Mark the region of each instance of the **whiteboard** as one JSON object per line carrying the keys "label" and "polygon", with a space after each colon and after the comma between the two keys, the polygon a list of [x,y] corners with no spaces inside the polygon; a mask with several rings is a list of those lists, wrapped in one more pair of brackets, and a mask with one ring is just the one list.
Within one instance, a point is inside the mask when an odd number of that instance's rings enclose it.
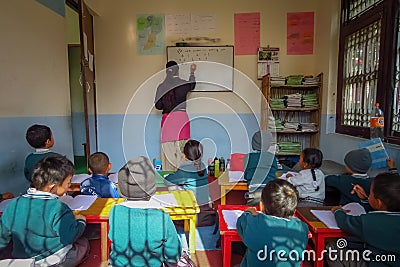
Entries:
{"label": "whiteboard", "polygon": [[188,79],[190,66],[193,62],[197,65],[197,69],[195,73],[196,83],[197,81],[194,91],[233,91],[233,86],[234,46],[195,46],[187,47],[167,46],[167,61],[174,60],[179,64],[179,76],[183,79]]}

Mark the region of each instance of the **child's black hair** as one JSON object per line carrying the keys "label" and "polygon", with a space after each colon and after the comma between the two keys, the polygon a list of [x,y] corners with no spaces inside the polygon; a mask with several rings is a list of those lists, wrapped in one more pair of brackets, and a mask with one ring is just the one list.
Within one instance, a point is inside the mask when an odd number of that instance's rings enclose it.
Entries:
{"label": "child's black hair", "polygon": [[[311,170],[313,181],[316,182],[316,178],[315,169],[319,168],[322,164],[323,156],[322,152],[318,149],[314,148],[305,148],[302,152],[303,158],[303,162],[307,163]],[[316,191],[320,190],[319,189],[319,186],[317,186],[315,190]]]}
{"label": "child's black hair", "polygon": [[33,172],[32,179],[32,186],[38,190],[42,190],[46,185],[53,184],[61,185],[68,176],[73,175],[75,171],[73,163],[64,156],[59,156],[55,157],[46,157],[39,161],[36,166]]}
{"label": "child's black hair", "polygon": [[383,173],[378,175],[373,179],[372,186],[373,191],[375,198],[379,199],[386,205],[387,211],[394,212],[400,212],[400,175],[397,173]]}
{"label": "child's black hair", "polygon": [[94,174],[107,174],[105,173],[110,162],[109,163],[109,158],[105,153],[101,152],[97,152],[90,155],[88,162],[88,166]]}
{"label": "child's black hair", "polygon": [[51,130],[48,126],[35,124],[35,125],[30,126],[27,130],[26,135],[26,139],[29,144],[34,148],[41,148],[45,147],[46,143],[46,141],[51,139],[52,134]]}
{"label": "child's black hair", "polygon": [[199,176],[203,176],[206,170],[202,168],[202,160],[201,162],[203,150],[202,146],[200,142],[196,140],[188,140],[185,145],[183,151],[187,159],[193,162]]}
{"label": "child's black hair", "polygon": [[265,209],[263,212],[269,215],[285,218],[289,218],[293,216],[298,202],[298,192],[294,186],[286,180],[280,179],[276,179],[267,183],[262,192],[261,197],[261,201],[263,202]]}

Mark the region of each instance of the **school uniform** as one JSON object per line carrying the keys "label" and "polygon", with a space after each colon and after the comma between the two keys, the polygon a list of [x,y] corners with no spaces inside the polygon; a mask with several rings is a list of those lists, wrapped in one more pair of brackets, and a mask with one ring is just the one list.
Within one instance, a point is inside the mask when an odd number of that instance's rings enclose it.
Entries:
{"label": "school uniform", "polygon": [[71,245],[81,236],[84,231],[86,223],[82,219],[75,220],[74,214],[68,206],[60,201],[56,195],[30,188],[26,194],[18,198],[13,199],[7,206],[1,217],[1,222],[0,249],[5,248],[12,238],[13,246],[12,256],[16,258],[28,258],[35,257],[35,260],[40,260],[55,254],[60,258],[64,258],[72,247]]}
{"label": "school uniform", "polygon": [[248,186],[248,191],[245,196],[247,201],[247,205],[258,205],[260,201],[261,197],[261,192],[262,190],[268,182],[275,179],[278,168],[276,157],[272,153],[265,151],[255,152],[247,154],[244,158],[244,178],[247,182]]}
{"label": "school uniform", "polygon": [[165,184],[168,186],[178,186],[185,190],[191,190],[194,194],[198,204],[201,205],[208,204],[210,201],[210,196],[208,186],[208,176],[205,165],[203,163],[201,166],[205,173],[201,176],[199,176],[195,167],[192,161],[186,161],[183,165],[182,164],[176,172],[172,173],[165,177]]}
{"label": "school uniform", "polygon": [[[344,211],[339,209],[334,212],[335,218],[339,228],[365,243],[365,248],[372,252],[368,257],[372,260],[368,262],[368,266],[372,267],[377,266],[400,266],[400,248],[399,244],[400,234],[400,212],[372,211],[360,216],[353,216],[349,215]],[[376,255],[382,259],[381,255],[387,256],[390,255],[395,255],[395,261],[377,261]]]}
{"label": "school uniform", "polygon": [[130,203],[135,201],[127,201],[113,207],[110,213],[109,222],[110,225],[109,238],[112,242],[111,246],[110,263],[113,267],[123,267],[130,266],[134,267],[143,266],[162,266],[162,262],[177,262],[180,257],[182,247],[174,225],[169,215],[161,210],[153,209],[140,209],[131,207]]}
{"label": "school uniform", "polygon": [[[245,212],[237,219],[237,231],[247,248],[246,252],[240,266],[242,267],[265,266],[300,266],[302,261],[301,257],[303,250],[305,250],[308,239],[308,228],[306,224],[299,219],[294,217],[290,218],[281,218],[260,213],[255,216],[249,212]],[[269,257],[271,250],[280,251],[284,251],[284,255],[280,255],[289,261],[279,261],[277,253],[272,253],[272,257]],[[296,253],[300,256],[298,261],[291,261],[288,253]]]}
{"label": "school uniform", "polygon": [[311,169],[305,169],[296,174],[286,179],[286,180],[295,186],[299,193],[299,204],[301,205],[302,202],[319,204],[323,205],[325,197],[325,176],[322,171],[318,169],[314,169],[315,171],[316,181],[313,180]]}
{"label": "school uniform", "polygon": [[33,171],[37,163],[42,159],[46,157],[52,157],[61,156],[60,154],[53,152],[48,149],[36,149],[36,151],[28,155],[25,160],[24,171],[25,178],[30,182],[32,181],[32,177]]}
{"label": "school uniform", "polygon": [[94,195],[99,198],[119,198],[119,195],[116,186],[113,182],[109,180],[108,176],[104,175],[96,174],[86,179],[81,183],[80,188],[81,194],[86,195]]}

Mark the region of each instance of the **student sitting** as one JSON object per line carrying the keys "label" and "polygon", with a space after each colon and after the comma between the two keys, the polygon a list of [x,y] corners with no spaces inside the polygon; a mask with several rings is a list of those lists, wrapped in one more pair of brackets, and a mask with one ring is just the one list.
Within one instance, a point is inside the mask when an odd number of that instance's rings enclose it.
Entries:
{"label": "student sitting", "polygon": [[154,169],[150,160],[145,157],[139,157],[129,161],[122,167],[118,173],[118,183],[120,195],[127,201],[113,207],[110,213],[109,222],[110,226],[109,237],[112,242],[111,246],[110,263],[113,267],[138,266],[162,266],[163,262],[177,262],[181,254],[181,244],[174,225],[169,215],[162,210],[133,208],[135,201],[148,201],[155,193],[156,189]]}
{"label": "student sitting", "polygon": [[[336,244],[330,244],[328,248],[336,250],[338,256],[340,249],[344,250],[342,255],[354,255],[346,252],[349,250],[359,250],[360,260],[356,261],[345,257],[333,259],[327,257],[327,261],[329,266],[400,266],[400,248],[399,244],[400,234],[400,175],[395,173],[384,173],[376,176],[372,181],[370,193],[368,197],[368,202],[374,211],[358,216],[352,216],[347,214],[339,205],[332,208],[337,223],[340,228],[351,235],[350,240],[351,242],[347,242],[348,246],[339,248]],[[393,255],[396,260],[383,260],[389,255]],[[370,261],[360,256],[365,254],[370,260]],[[364,250],[369,250],[371,253],[362,254]],[[362,243],[358,245],[353,240],[357,240]]]}
{"label": "student sitting", "polygon": [[[360,198],[353,191],[354,185],[358,184],[360,186],[364,189],[367,194],[369,194],[370,184],[371,186],[371,180],[366,172],[370,169],[372,162],[371,154],[368,149],[363,148],[359,149],[353,150],[347,153],[344,158],[345,167],[347,174],[330,175],[325,177],[325,181],[326,185],[332,187],[336,189],[340,192],[340,200],[339,204],[342,205],[352,202],[355,202],[363,204],[367,204],[360,200]],[[366,209],[370,209],[369,205],[364,205]]]}
{"label": "student sitting", "polygon": [[86,225],[86,220],[84,216],[80,215],[74,215],[70,208],[65,204],[58,200],[58,196],[65,194],[69,187],[71,179],[74,173],[74,166],[66,157],[48,157],[40,160],[32,175],[32,188],[29,188],[26,194],[11,201],[7,206],[1,217],[1,222],[0,249],[5,248],[10,241],[13,240],[13,247],[12,256],[15,258],[35,258],[35,263],[39,266],[48,266],[62,262],[62,266],[77,266],[87,255],[89,251],[89,244],[87,240],[81,237]]}
{"label": "student sitting", "polygon": [[108,157],[105,153],[101,152],[97,152],[89,156],[88,165],[88,169],[92,176],[86,179],[82,182],[80,186],[81,194],[86,195],[94,195],[100,198],[120,198],[115,185],[108,177],[108,174],[112,167]]}
{"label": "student sitting", "polygon": [[33,125],[27,129],[26,135],[26,139],[29,144],[34,148],[35,148],[35,152],[28,155],[25,160],[24,171],[25,178],[30,182],[32,181],[32,174],[36,164],[42,159],[46,157],[55,156],[60,156],[59,154],[54,152],[50,151],[50,149],[54,144],[54,140],[52,132],[48,126],[42,125]]}
{"label": "student sitting", "polygon": [[8,199],[14,198],[14,195],[10,192],[7,192],[0,194],[0,201],[2,201]]}
{"label": "student sitting", "polygon": [[322,164],[323,155],[321,151],[317,149],[313,148],[305,148],[300,155],[299,164],[301,171],[298,173],[294,173],[290,172],[282,176],[282,178],[287,178],[287,181],[295,186],[299,193],[299,206],[308,206],[323,205],[325,197],[325,176],[322,171],[318,169]]}
{"label": "student sitting", "polygon": [[258,206],[261,198],[261,192],[265,185],[270,181],[276,179],[276,173],[278,169],[277,161],[275,155],[267,150],[271,147],[273,139],[271,132],[267,131],[258,131],[253,135],[252,140],[252,148],[255,152],[250,153],[245,156],[244,161],[244,178],[247,182],[248,186],[248,191],[245,195],[245,199],[247,200],[247,205],[254,206]]}
{"label": "student sitting", "polygon": [[215,222],[215,213],[213,213],[210,207],[211,198],[210,197],[208,185],[208,175],[206,170],[206,166],[202,163],[202,157],[203,149],[201,143],[196,140],[188,140],[185,145],[183,151],[185,162],[180,166],[178,170],[165,177],[165,184],[172,190],[177,189],[189,190],[193,191],[195,197],[197,202],[200,207],[200,214],[198,214],[198,226],[202,226],[213,225]]}
{"label": "student sitting", "polygon": [[[298,202],[298,193],[295,187],[285,180],[277,179],[269,182],[263,189],[260,204],[260,209],[263,213],[258,213],[255,208],[249,208],[237,219],[237,231],[241,238],[247,249],[240,267],[265,266],[296,266],[300,266],[302,259],[292,260],[289,255],[293,255],[294,250],[301,256],[306,247],[308,239],[308,228],[306,224],[299,219],[293,216]],[[269,253],[273,250],[279,250],[284,252],[284,254],[280,253]],[[260,255],[266,258],[260,259]],[[285,258],[280,261],[280,257]]]}

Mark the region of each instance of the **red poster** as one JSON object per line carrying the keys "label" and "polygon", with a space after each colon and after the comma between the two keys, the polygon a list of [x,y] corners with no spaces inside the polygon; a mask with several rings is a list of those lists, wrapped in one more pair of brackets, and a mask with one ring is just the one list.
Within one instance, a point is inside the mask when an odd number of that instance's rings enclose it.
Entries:
{"label": "red poster", "polygon": [[287,13],[287,55],[298,55],[313,54],[314,30],[314,12],[299,12],[295,13]]}
{"label": "red poster", "polygon": [[235,46],[235,55],[257,55],[258,51],[258,47],[260,46],[260,13],[239,13],[234,15],[234,24]]}

